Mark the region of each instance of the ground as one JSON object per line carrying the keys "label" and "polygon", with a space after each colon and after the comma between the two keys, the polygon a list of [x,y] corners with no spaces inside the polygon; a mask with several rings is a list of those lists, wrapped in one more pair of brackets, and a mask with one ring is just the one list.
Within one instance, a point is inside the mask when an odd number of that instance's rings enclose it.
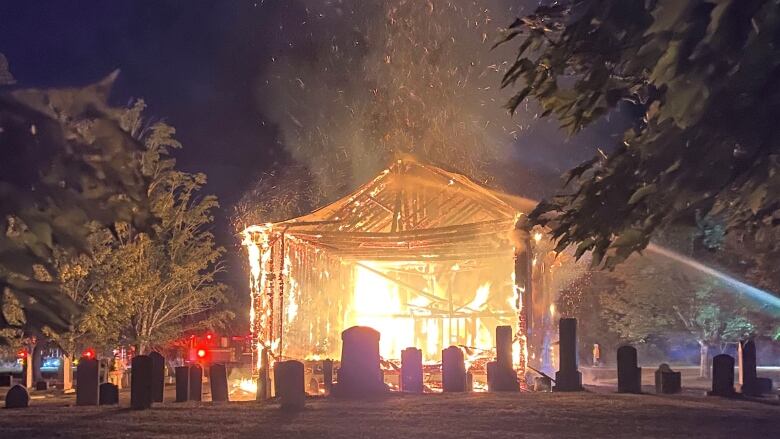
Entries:
{"label": "ground", "polygon": [[305,409],[298,413],[284,413],[274,403],[242,402],[220,403],[162,403],[150,410],[139,412],[128,409],[128,394],[123,392],[120,407],[73,407],[74,401],[71,395],[32,400],[30,409],[2,410],[0,417],[0,438],[76,438],[80,437],[187,438],[441,438],[602,438],[767,438],[780,437],[780,406],[775,398],[758,401],[734,400],[703,396],[699,391],[674,396],[638,395],[619,395],[601,388],[590,388],[588,392],[568,393],[460,394],[396,395],[379,400],[351,401],[310,398]]}

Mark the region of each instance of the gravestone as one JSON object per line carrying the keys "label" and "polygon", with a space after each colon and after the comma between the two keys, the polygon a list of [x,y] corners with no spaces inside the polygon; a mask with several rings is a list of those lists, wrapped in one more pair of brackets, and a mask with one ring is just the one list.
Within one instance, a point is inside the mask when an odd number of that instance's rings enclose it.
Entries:
{"label": "gravestone", "polygon": [[175,368],[176,396],[175,402],[184,402],[188,400],[189,388],[190,366],[179,366]]}
{"label": "gravestone", "polygon": [[754,340],[747,340],[745,341],[740,341],[738,348],[738,356],[739,372],[738,374],[741,393],[747,396],[760,396],[766,393],[771,393],[772,389],[772,379],[757,377],[757,363],[756,346]]}
{"label": "gravestone", "polygon": [[134,357],[131,362],[132,373],[131,374],[131,409],[140,410],[151,408],[153,400],[152,391],[153,364],[151,358],[147,355],[139,355]]}
{"label": "gravestone", "polygon": [[519,391],[519,381],[512,362],[512,343],[513,335],[511,326],[496,326],[496,360],[487,364],[488,391]]}
{"label": "gravestone", "polygon": [[189,369],[189,386],[188,399],[191,401],[202,401],[202,382],[203,372],[202,368],[198,365],[192,365]]}
{"label": "gravestone", "polygon": [[332,393],[333,383],[333,361],[330,359],[323,360],[322,366],[323,370],[324,389],[326,395],[330,395]]}
{"label": "gravestone", "polygon": [[734,358],[726,354],[720,354],[713,357],[712,376],[712,390],[708,392],[708,395],[714,396],[731,397],[735,396],[734,383],[734,371],[735,363]]}
{"label": "gravestone", "polygon": [[578,370],[577,357],[577,336],[576,334],[577,322],[576,318],[561,318],[559,322],[559,370],[556,374],[556,384],[553,388],[554,391],[582,391],[582,378],[581,374]]}
{"label": "gravestone", "polygon": [[45,381],[37,381],[35,384],[35,390],[38,391],[44,391],[48,390],[48,383]]}
{"label": "gravestone", "polygon": [[29,405],[29,395],[27,389],[23,386],[17,384],[12,387],[7,393],[5,399],[5,408],[9,409],[20,408],[27,408]]}
{"label": "gravestone", "polygon": [[463,352],[458,346],[450,346],[442,351],[442,388],[444,392],[462,392],[466,391],[467,385],[467,379]]}
{"label": "gravestone", "polygon": [[412,347],[404,349],[401,353],[401,391],[409,393],[423,393],[423,379],[422,350]]}
{"label": "gravestone", "polygon": [[100,384],[99,389],[99,405],[114,405],[118,404],[119,400],[119,390],[118,386],[112,383],[107,382]]}
{"label": "gravestone", "polygon": [[163,402],[164,396],[165,372],[165,358],[158,352],[154,351],[149,354],[152,363],[151,382],[151,386],[152,402]]}
{"label": "gravestone", "polygon": [[681,392],[681,373],[673,371],[668,364],[662,363],[655,372],[655,385],[656,393],[661,394],[673,394]]}
{"label": "gravestone", "polygon": [[94,358],[90,359],[83,357],[79,359],[79,361],[76,372],[76,405],[81,406],[94,405],[98,405],[99,399],[99,365],[98,360]]}
{"label": "gravestone", "polygon": [[25,352],[24,361],[22,380],[22,385],[28,389],[32,389],[34,384],[33,373],[33,367],[31,367],[32,361],[32,356],[29,352]]}
{"label": "gravestone", "polygon": [[274,364],[274,374],[275,380],[278,385],[277,395],[283,410],[299,410],[303,408],[305,404],[306,393],[305,392],[304,367],[303,363],[293,360],[281,361]]}
{"label": "gravestone", "polygon": [[380,366],[379,344],[380,336],[379,332],[369,327],[355,326],[342,331],[342,351],[341,364],[338,373],[338,380],[334,388],[334,396],[343,397],[361,397],[382,394],[386,392],[387,388],[383,381],[383,376]]}
{"label": "gravestone", "polygon": [[257,386],[256,401],[263,401],[267,400],[271,397],[270,392],[269,353],[265,348],[260,351],[260,367],[257,382]]}
{"label": "gravestone", "polygon": [[637,357],[637,352],[635,348],[628,345],[618,347],[617,355],[618,393],[641,393],[641,368],[637,366],[638,362]]}
{"label": "gravestone", "polygon": [[72,364],[70,355],[63,355],[61,358],[60,379],[63,381],[63,391],[67,391],[72,390],[73,387]]}
{"label": "gravestone", "polygon": [[552,381],[550,377],[546,376],[538,376],[534,378],[534,391],[541,392],[548,392],[552,391]]}
{"label": "gravestone", "polygon": [[228,392],[227,372],[224,364],[212,364],[209,369],[209,378],[211,393],[211,399],[215,402],[225,402],[229,401]]}

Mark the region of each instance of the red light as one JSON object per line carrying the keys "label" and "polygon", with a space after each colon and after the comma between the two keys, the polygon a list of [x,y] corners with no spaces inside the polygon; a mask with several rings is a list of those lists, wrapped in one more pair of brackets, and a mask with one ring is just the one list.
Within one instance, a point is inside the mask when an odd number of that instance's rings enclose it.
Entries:
{"label": "red light", "polygon": [[94,349],[90,348],[88,348],[82,352],[82,357],[88,359],[94,359],[96,356]]}
{"label": "red light", "polygon": [[24,349],[22,349],[17,352],[17,358],[22,359],[24,359],[27,355],[27,351]]}
{"label": "red light", "polygon": [[198,358],[205,358],[206,354],[207,353],[205,349],[199,349],[198,348],[197,353]]}

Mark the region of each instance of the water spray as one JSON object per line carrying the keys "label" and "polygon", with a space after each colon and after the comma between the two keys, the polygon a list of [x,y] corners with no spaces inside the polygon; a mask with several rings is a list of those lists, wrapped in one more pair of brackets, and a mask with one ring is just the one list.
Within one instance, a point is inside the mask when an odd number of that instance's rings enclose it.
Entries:
{"label": "water spray", "polygon": [[700,272],[714,277],[722,281],[759,304],[763,310],[770,311],[775,315],[780,316],[780,297],[769,292],[758,288],[738,280],[733,277],[672,250],[651,243],[647,246],[647,250],[662,256],[672,259]]}

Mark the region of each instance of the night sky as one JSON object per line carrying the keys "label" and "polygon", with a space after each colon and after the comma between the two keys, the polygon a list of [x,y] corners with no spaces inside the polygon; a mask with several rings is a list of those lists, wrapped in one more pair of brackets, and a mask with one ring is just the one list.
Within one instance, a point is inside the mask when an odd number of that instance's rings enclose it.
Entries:
{"label": "night sky", "polygon": [[[82,85],[98,80],[117,68],[121,70],[112,98],[115,104],[124,105],[134,98],[144,98],[148,104],[147,117],[164,120],[177,128],[177,136],[185,148],[175,153],[180,167],[189,172],[205,172],[210,180],[205,190],[217,194],[222,205],[214,229],[219,242],[230,250],[228,279],[242,298],[246,284],[228,218],[232,205],[261,172],[279,166],[288,160],[278,131],[253,92],[273,58],[278,52],[288,49],[305,17],[305,7],[298,2],[285,0],[227,1],[190,0],[186,1],[154,0],[115,1],[83,0],[55,1],[19,1],[0,1],[0,53],[4,53],[19,86],[40,87]],[[616,132],[611,123],[599,124],[574,139],[566,139],[553,120],[536,123],[516,146],[511,159],[523,161],[517,175],[531,175],[534,188],[518,188],[523,196],[543,196],[557,186],[557,178],[566,168],[587,158]]]}

